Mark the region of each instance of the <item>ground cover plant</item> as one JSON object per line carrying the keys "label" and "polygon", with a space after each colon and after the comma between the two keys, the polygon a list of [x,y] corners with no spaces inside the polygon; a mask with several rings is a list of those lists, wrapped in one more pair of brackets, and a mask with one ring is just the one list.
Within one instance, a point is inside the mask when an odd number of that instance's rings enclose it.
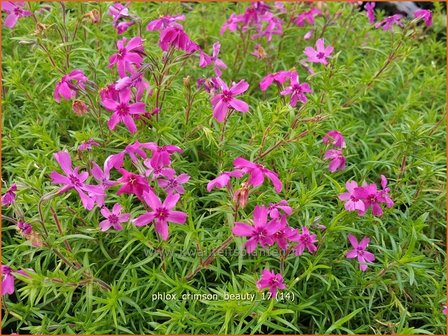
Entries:
{"label": "ground cover plant", "polygon": [[149,3],[2,2],[3,21],[2,36],[2,333],[82,334],[271,333],[446,334],[445,185],[446,181],[445,124],[446,65],[443,13],[439,2],[432,11],[422,10],[413,18],[385,14],[369,2],[361,12],[359,3]]}

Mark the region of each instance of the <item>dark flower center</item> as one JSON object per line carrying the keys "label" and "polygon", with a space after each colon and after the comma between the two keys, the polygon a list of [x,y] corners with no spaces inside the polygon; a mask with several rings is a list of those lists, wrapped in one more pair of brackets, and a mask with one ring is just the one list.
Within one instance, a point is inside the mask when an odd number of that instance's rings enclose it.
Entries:
{"label": "dark flower center", "polygon": [[125,116],[129,114],[129,108],[127,104],[120,104],[117,108],[116,110],[119,115],[121,116]]}
{"label": "dark flower center", "polygon": [[117,56],[118,54],[118,58],[122,59],[126,56],[127,50],[124,48],[120,48],[122,49],[119,49]]}
{"label": "dark flower center", "polygon": [[306,245],[310,243],[310,236],[308,235],[303,235],[301,238],[302,243]]}
{"label": "dark flower center", "polygon": [[321,59],[325,57],[325,54],[322,52],[318,52],[320,53],[317,53],[316,57],[320,59]]}
{"label": "dark flower center", "polygon": [[17,7],[15,8],[14,9],[14,14],[17,16],[22,16],[23,12],[23,10],[21,8]]}
{"label": "dark flower center", "polygon": [[222,98],[225,102],[229,102],[233,97],[232,93],[228,90],[223,90],[222,95],[223,98]]}
{"label": "dark flower center", "polygon": [[81,182],[80,182],[78,177],[72,174],[71,174],[68,176],[70,181],[73,186],[80,186],[82,185]]}
{"label": "dark flower center", "polygon": [[108,218],[109,222],[113,225],[114,225],[118,224],[119,220],[118,216],[114,214],[111,214]]}
{"label": "dark flower center", "polygon": [[158,208],[155,212],[155,217],[158,219],[163,220],[167,218],[168,216],[168,210],[165,208]]}

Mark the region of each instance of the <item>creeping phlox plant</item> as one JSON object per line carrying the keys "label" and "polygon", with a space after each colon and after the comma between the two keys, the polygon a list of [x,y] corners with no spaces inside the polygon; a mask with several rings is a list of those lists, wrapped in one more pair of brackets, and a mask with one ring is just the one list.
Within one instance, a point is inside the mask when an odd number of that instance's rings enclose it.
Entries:
{"label": "creeping phlox plant", "polygon": [[[53,333],[395,333],[444,333],[444,198],[443,109],[444,105],[443,44],[438,42],[433,27],[441,24],[441,16],[422,8],[410,20],[398,14],[387,17],[370,1],[361,13],[358,4],[268,3],[227,4],[97,3],[32,3],[3,1],[4,51],[3,182],[3,236],[2,283],[4,326],[10,332]],[[162,302],[151,298],[161,292],[177,295],[187,292],[219,295],[252,292],[262,295],[253,301],[177,300]]]}

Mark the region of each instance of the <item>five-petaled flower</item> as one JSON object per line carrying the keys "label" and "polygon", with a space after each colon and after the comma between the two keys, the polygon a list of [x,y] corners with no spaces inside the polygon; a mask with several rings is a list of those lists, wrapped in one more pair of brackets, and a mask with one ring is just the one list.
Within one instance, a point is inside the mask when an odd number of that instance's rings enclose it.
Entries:
{"label": "five-petaled flower", "polygon": [[314,63],[321,63],[325,65],[327,65],[328,64],[327,57],[329,57],[332,53],[334,49],[333,46],[329,45],[330,46],[325,47],[323,38],[316,40],[316,49],[315,49],[309,46],[305,48],[304,52],[307,57],[308,57],[308,61]]}
{"label": "five-petaled flower", "polygon": [[274,188],[277,193],[280,193],[282,189],[282,183],[278,177],[276,173],[268,169],[260,164],[254,163],[245,159],[241,157],[237,157],[233,163],[234,167],[241,170],[250,176],[248,180],[248,184],[254,187],[261,185],[264,181],[265,176],[272,181]]}
{"label": "five-petaled flower", "polygon": [[10,187],[5,193],[2,197],[2,204],[6,206],[8,206],[14,203],[16,198],[17,185],[14,182]]}
{"label": "five-petaled flower", "polygon": [[368,267],[367,263],[371,263],[376,259],[373,253],[366,251],[368,245],[370,241],[369,237],[364,237],[359,243],[355,236],[351,235],[348,235],[348,239],[353,247],[354,248],[346,253],[346,258],[351,258],[349,259],[357,258],[359,263],[359,267],[361,271],[366,271],[367,267]]}
{"label": "five-petaled flower", "polygon": [[181,195],[177,194],[168,194],[164,202],[162,203],[156,194],[151,190],[149,190],[142,195],[145,202],[152,210],[144,214],[133,220],[133,223],[137,226],[144,226],[154,221],[155,229],[163,240],[168,240],[169,232],[168,222],[171,222],[179,224],[185,224],[187,216],[184,212],[172,210],[176,205]]}
{"label": "five-petaled flower", "polygon": [[308,99],[305,93],[309,93],[313,91],[312,90],[308,83],[300,83],[298,74],[296,72],[292,72],[290,79],[290,85],[283,90],[280,94],[283,95],[291,95],[290,105],[294,108],[299,100],[303,103],[306,103]]}
{"label": "five-petaled flower", "polygon": [[106,219],[100,222],[99,224],[101,231],[106,231],[112,227],[118,231],[123,229],[121,223],[128,222],[130,218],[130,214],[126,213],[122,214],[122,206],[117,202],[113,207],[111,212],[108,208],[104,207],[101,209],[101,213]]}
{"label": "five-petaled flower", "polygon": [[229,108],[232,108],[240,112],[245,113],[249,111],[249,105],[245,102],[234,97],[237,96],[245,92],[249,87],[249,85],[246,81],[242,80],[236,84],[235,84],[229,89],[226,83],[220,78],[215,78],[221,88],[221,92],[213,97],[211,100],[211,102],[214,108],[213,111],[213,117],[219,122],[223,122],[227,115]]}
{"label": "five-petaled flower", "polygon": [[317,246],[314,245],[317,243],[317,237],[315,234],[311,234],[308,228],[307,227],[303,227],[302,229],[302,233],[298,234],[294,237],[290,239],[298,243],[294,249],[295,254],[298,256],[302,255],[305,250],[306,249],[307,249],[309,253],[313,253],[317,250]]}
{"label": "five-petaled flower", "polygon": [[213,63],[214,65],[214,70],[217,77],[221,77],[222,73],[221,69],[227,69],[227,65],[220,59],[218,57],[220,51],[221,45],[219,42],[217,42],[213,44],[213,52],[211,56],[207,55],[205,52],[201,51],[200,54],[200,61],[199,63],[200,67],[205,67]]}
{"label": "five-petaled flower", "polygon": [[25,2],[7,1],[1,1],[1,9],[4,11],[8,14],[4,21],[4,25],[9,28],[13,28],[16,24],[19,19],[23,17],[30,16],[32,15],[32,12],[25,10],[24,9]]}
{"label": "five-petaled flower", "polygon": [[272,296],[272,300],[276,298],[278,289],[285,289],[286,287],[282,275],[279,273],[277,274],[268,270],[269,269],[264,269],[261,274],[261,278],[259,280],[256,285],[259,290],[268,288]]}
{"label": "five-petaled flower", "polygon": [[139,36],[134,37],[127,42],[127,38],[125,37],[118,41],[117,40],[117,45],[118,53],[112,55],[109,59],[109,68],[112,68],[116,63],[117,67],[118,73],[121,78],[126,76],[128,72],[129,73],[134,73],[134,70],[140,68],[143,61],[144,48],[143,44],[143,40]]}
{"label": "five-petaled flower", "polygon": [[75,98],[79,89],[85,90],[85,84],[88,80],[83,71],[79,69],[75,69],[68,74],[63,76],[61,80],[57,84],[54,91],[53,96],[56,102],[60,102],[62,98],[69,100]]}

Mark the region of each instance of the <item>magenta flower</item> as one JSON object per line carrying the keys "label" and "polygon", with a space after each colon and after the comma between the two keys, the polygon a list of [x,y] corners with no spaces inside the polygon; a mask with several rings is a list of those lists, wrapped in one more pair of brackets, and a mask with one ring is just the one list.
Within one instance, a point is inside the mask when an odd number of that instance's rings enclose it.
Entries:
{"label": "magenta flower", "polygon": [[189,53],[196,51],[198,48],[197,46],[190,38],[186,33],[181,25],[173,23],[164,29],[160,32],[159,43],[160,48],[164,51],[168,51],[170,47],[185,51]]}
{"label": "magenta flower", "polygon": [[280,202],[276,203],[271,203],[268,208],[268,213],[271,219],[279,219],[282,217],[291,215],[293,210],[291,208],[286,200],[281,200]]}
{"label": "magenta flower", "polygon": [[107,87],[101,89],[100,92],[100,96],[102,101],[108,99],[116,101],[120,100],[119,99],[119,90],[116,89],[116,84],[110,84],[106,86]]}
{"label": "magenta flower", "polygon": [[332,149],[325,151],[324,157],[326,160],[330,160],[329,167],[328,167],[330,172],[336,172],[336,171],[345,169],[346,165],[346,159],[341,150]]}
{"label": "magenta flower", "polygon": [[265,24],[260,24],[256,25],[257,29],[257,33],[250,38],[255,39],[265,37],[269,43],[272,39],[273,35],[282,35],[283,33],[282,20],[278,18],[271,12],[267,12],[260,16],[259,20]]}
{"label": "magenta flower", "polygon": [[149,23],[146,28],[149,31],[159,31],[163,30],[169,26],[177,21],[184,21],[186,16],[182,15],[177,15],[175,16],[167,16],[161,17],[150,22]]}
{"label": "magenta flower", "polygon": [[294,19],[294,22],[297,26],[302,27],[307,23],[311,25],[314,25],[315,21],[315,17],[321,14],[320,10],[316,8],[312,8],[308,11],[300,14]]}
{"label": "magenta flower", "polygon": [[110,130],[114,130],[118,123],[122,122],[132,134],[137,132],[137,128],[132,115],[140,114],[145,113],[145,103],[141,102],[134,103],[130,104],[131,96],[131,92],[128,88],[119,92],[119,101],[115,101],[110,99],[106,99],[102,100],[102,105],[108,110],[113,112],[108,122],[108,126]]}
{"label": "magenta flower", "polygon": [[143,61],[144,50],[143,41],[140,36],[131,38],[126,45],[127,40],[126,36],[117,42],[118,53],[112,55],[109,59],[109,68],[112,68],[116,63],[118,73],[121,78],[126,76],[128,72],[132,74],[135,68],[140,68]]}
{"label": "magenta flower", "polygon": [[375,21],[375,14],[374,10],[375,6],[375,2],[369,2],[365,4],[365,7],[364,7],[367,12],[367,16],[370,23],[373,24]]}
{"label": "magenta flower", "polygon": [[54,154],[54,158],[59,164],[66,175],[65,176],[53,171],[50,175],[52,183],[65,185],[59,190],[59,193],[63,193],[74,188],[77,191],[81,199],[83,206],[88,210],[92,210],[95,202],[94,198],[104,193],[101,187],[84,183],[89,176],[90,175],[86,172],[79,173],[79,167],[72,169],[72,163],[69,152],[61,151]]}
{"label": "magenta flower", "polygon": [[14,182],[10,187],[5,193],[2,197],[2,203],[4,206],[8,206],[14,203],[16,198],[17,185]]}
{"label": "magenta flower", "polygon": [[133,21],[125,21],[126,19],[130,17],[129,11],[127,7],[127,5],[123,5],[119,3],[114,3],[113,5],[109,6],[108,10],[108,14],[112,16],[113,20],[113,25],[115,29],[116,29],[118,34],[122,34],[123,33],[131,26],[136,23]]}
{"label": "magenta flower", "polygon": [[332,53],[334,49],[331,45],[326,47],[324,45],[324,40],[323,38],[316,40],[316,49],[315,49],[311,47],[306,47],[304,51],[304,54],[308,57],[308,61],[314,63],[321,63],[325,65],[329,64],[328,63],[326,58],[330,56]]}
{"label": "magenta flower", "polygon": [[199,63],[200,67],[205,67],[213,63],[214,65],[214,70],[217,77],[221,77],[222,73],[221,69],[227,69],[227,65],[220,59],[218,57],[220,50],[221,46],[219,42],[217,42],[213,44],[213,52],[212,56],[207,55],[207,54],[202,51],[200,53],[200,61]]}
{"label": "magenta flower", "polygon": [[310,254],[314,253],[317,249],[318,248],[314,245],[317,243],[317,237],[315,234],[311,234],[308,228],[303,226],[301,234],[296,234],[298,235],[291,239],[299,244],[294,248],[294,253],[298,256],[302,255],[306,248]]}
{"label": "magenta flower", "polygon": [[447,305],[445,305],[447,304],[443,305],[443,314],[446,315],[447,315]]}
{"label": "magenta flower", "polygon": [[382,189],[380,192],[380,196],[379,198],[381,202],[386,203],[387,208],[391,208],[394,204],[394,202],[390,197],[389,192],[390,194],[390,190],[387,186],[388,182],[386,177],[383,175],[381,175],[381,183]]}
{"label": "magenta flower", "polygon": [[289,71],[280,71],[275,73],[269,74],[262,79],[260,83],[260,87],[261,91],[266,91],[270,85],[274,82],[278,85],[280,85],[284,83],[288,80],[290,79],[292,74],[294,75],[296,73],[292,73]]}
{"label": "magenta flower", "polygon": [[244,172],[240,170],[236,170],[232,171],[226,171],[219,175],[214,179],[210,181],[207,185],[207,191],[210,192],[214,188],[220,188],[227,187],[229,184],[231,176],[232,177],[241,178],[244,174]]}
{"label": "magenta flower", "polygon": [[24,9],[25,2],[7,1],[2,1],[1,4],[1,9],[6,12],[8,14],[4,21],[4,25],[9,28],[13,28],[16,24],[18,20],[22,18],[23,17],[30,16],[33,14],[29,11],[25,10]]}
{"label": "magenta flower", "polygon": [[248,89],[249,85],[245,80],[242,80],[236,84],[235,84],[229,89],[225,82],[219,78],[215,78],[219,84],[222,91],[211,99],[211,102],[214,108],[213,111],[213,116],[218,122],[222,122],[225,120],[229,107],[240,112],[245,113],[249,111],[249,105],[245,102],[234,97],[239,95],[243,93]]}
{"label": "magenta flower", "polygon": [[364,237],[358,244],[357,238],[350,234],[348,235],[348,239],[352,245],[353,249],[347,252],[346,257],[350,259],[357,258],[359,263],[359,267],[361,271],[366,271],[367,267],[368,267],[367,263],[371,263],[375,260],[375,256],[371,253],[366,250],[370,240],[368,237]]}
{"label": "magenta flower", "polygon": [[387,17],[381,21],[376,23],[375,26],[375,28],[380,28],[381,26],[383,30],[386,31],[392,29],[393,25],[403,26],[403,24],[401,21],[403,17],[403,16],[399,14],[395,14],[395,15]]}
{"label": "magenta flower", "polygon": [[290,105],[294,108],[299,100],[303,103],[306,103],[308,99],[307,98],[305,94],[305,93],[309,93],[312,92],[311,87],[306,83],[301,83],[299,82],[299,78],[297,73],[292,73],[291,75],[291,79],[290,86],[289,86],[282,91],[281,91],[280,95],[291,95]]}
{"label": "magenta flower", "polygon": [[235,168],[241,169],[245,173],[250,175],[248,182],[249,185],[256,187],[260,185],[264,182],[264,178],[266,177],[272,181],[274,188],[277,193],[281,192],[282,188],[282,183],[279,179],[277,174],[274,172],[259,164],[254,163],[245,159],[241,157],[236,158],[233,163]]}
{"label": "magenta flower", "polygon": [[336,148],[341,149],[346,147],[345,139],[343,135],[338,131],[337,130],[333,130],[328,132],[327,132],[322,141],[326,144],[330,144],[334,146]]}
{"label": "magenta flower", "polygon": [[279,289],[285,289],[286,287],[282,275],[279,273],[277,274],[268,270],[269,269],[264,269],[261,274],[261,278],[259,280],[256,285],[259,290],[267,288],[269,288],[269,292],[271,293],[272,297],[272,298],[276,298],[278,288]]}
{"label": "magenta flower", "polygon": [[146,167],[151,167],[154,169],[156,168],[169,166],[171,163],[171,155],[174,153],[183,153],[183,150],[177,146],[173,145],[159,146],[154,143],[146,143],[148,149],[152,150],[152,156],[149,162],[149,166]]}
{"label": "magenta flower", "polygon": [[241,15],[238,15],[234,13],[232,13],[229,18],[220,29],[220,34],[223,35],[226,30],[228,30],[232,32],[235,32],[238,28],[239,23],[243,22],[244,20]]}
{"label": "magenta flower", "polygon": [[315,31],[314,29],[312,30],[311,30],[306,33],[305,34],[303,38],[306,41],[310,39],[313,35]]}
{"label": "magenta flower", "polygon": [[121,223],[128,222],[130,218],[130,213],[121,214],[122,206],[117,202],[113,207],[111,211],[105,207],[101,208],[101,213],[106,219],[100,222],[99,225],[103,232],[107,230],[112,227],[118,231],[123,229]]}
{"label": "magenta flower", "polygon": [[68,100],[75,98],[79,89],[85,89],[85,84],[88,80],[83,71],[79,69],[76,69],[64,76],[62,78],[57,84],[54,91],[53,96],[56,102],[60,102],[61,98]]}
{"label": "magenta flower", "polygon": [[81,151],[91,151],[94,146],[98,147],[101,145],[92,138],[88,140],[84,142],[83,142],[78,146],[78,150]]}
{"label": "magenta flower", "polygon": [[298,234],[297,230],[292,228],[287,225],[286,216],[282,216],[281,219],[275,219],[280,222],[280,227],[277,232],[273,235],[273,239],[280,249],[285,250],[288,248],[288,243],[293,242],[296,238]]}
{"label": "magenta flower", "polygon": [[119,170],[122,175],[117,181],[118,183],[123,184],[117,192],[117,195],[126,194],[133,194],[143,201],[143,196],[145,192],[151,191],[151,187],[150,187],[148,182],[143,176],[129,172],[123,168],[119,168]]}
{"label": "magenta flower", "polygon": [[182,185],[183,184],[187,183],[189,181],[190,177],[189,175],[184,173],[179,175],[180,176],[175,176],[175,172],[174,170],[170,170],[165,172],[165,178],[162,178],[158,179],[158,185],[168,194],[173,194],[175,193],[182,194],[186,191]]}
{"label": "magenta flower", "polygon": [[168,194],[164,202],[162,203],[152,190],[149,190],[142,195],[145,202],[152,210],[140,216],[133,221],[136,226],[144,226],[154,221],[155,227],[155,231],[158,232],[163,240],[168,240],[169,232],[168,222],[171,222],[179,224],[183,224],[186,222],[187,214],[183,212],[172,210],[180,198],[180,194]]}
{"label": "magenta flower", "polygon": [[22,234],[27,235],[31,234],[33,231],[33,229],[31,225],[30,224],[20,220],[17,223],[17,227],[20,231]]}
{"label": "magenta flower", "polygon": [[274,241],[273,236],[281,227],[280,222],[275,220],[267,222],[267,208],[263,206],[256,206],[253,215],[253,226],[240,222],[236,222],[232,230],[232,231],[235,236],[246,237],[250,238],[246,241],[245,246],[248,253],[252,253],[256,248],[259,243],[262,248],[273,245]]}
{"label": "magenta flower", "polygon": [[366,192],[365,192],[364,188],[358,186],[357,181],[350,181],[346,183],[346,187],[348,191],[339,195],[339,199],[346,202],[344,206],[347,211],[358,211],[358,213],[364,213],[366,210],[365,202],[364,204],[363,200],[366,196]]}
{"label": "magenta flower", "polygon": [[104,165],[104,169],[101,169],[96,162],[92,162],[93,167],[91,170],[92,175],[98,182],[100,186],[104,191],[117,183],[110,180],[110,172],[112,168],[118,169],[122,168],[123,164],[124,157],[124,153],[119,153],[117,154],[111,155],[105,160]]}
{"label": "magenta flower", "polygon": [[149,95],[152,95],[152,91],[148,82],[144,78],[143,73],[136,72],[130,77],[126,76],[118,80],[115,84],[115,89],[117,93],[122,90],[135,88],[135,100],[140,102],[147,91]]}
{"label": "magenta flower", "polygon": [[9,295],[13,294],[15,290],[14,285],[14,277],[15,279],[14,273],[17,273],[23,276],[30,277],[30,275],[26,272],[22,270],[19,270],[15,271],[8,266],[4,265],[1,266],[2,280],[2,295]]}
{"label": "magenta flower", "polygon": [[421,18],[424,22],[427,27],[433,26],[432,25],[432,14],[431,10],[420,9],[420,10],[415,11],[415,17],[417,18]]}
{"label": "magenta flower", "polygon": [[128,155],[129,155],[133,163],[137,163],[138,162],[138,158],[136,157],[138,156],[144,160],[146,160],[148,156],[144,150],[153,150],[157,148],[157,144],[156,144],[152,142],[144,143],[140,143],[138,140],[133,143],[126,146],[124,151],[123,152]]}

